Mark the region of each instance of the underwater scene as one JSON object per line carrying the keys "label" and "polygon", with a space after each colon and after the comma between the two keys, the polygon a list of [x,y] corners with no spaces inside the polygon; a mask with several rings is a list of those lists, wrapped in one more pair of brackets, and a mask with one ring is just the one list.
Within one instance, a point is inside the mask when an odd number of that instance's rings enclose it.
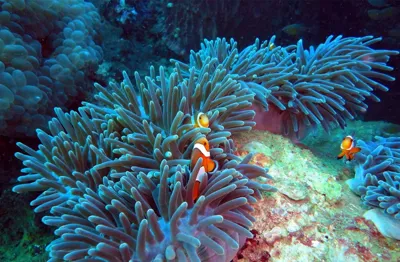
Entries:
{"label": "underwater scene", "polygon": [[400,0],[0,0],[0,262],[82,261],[93,262],[310,262],[361,262],[400,261]]}

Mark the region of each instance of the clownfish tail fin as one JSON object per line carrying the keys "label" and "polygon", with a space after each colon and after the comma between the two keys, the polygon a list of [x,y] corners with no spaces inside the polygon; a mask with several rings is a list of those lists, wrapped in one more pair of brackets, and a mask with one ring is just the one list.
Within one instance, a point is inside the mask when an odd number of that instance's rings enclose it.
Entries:
{"label": "clownfish tail fin", "polygon": [[354,147],[351,151],[349,155],[349,159],[347,160],[351,160],[350,161],[354,159],[356,153],[357,153],[361,151],[361,148],[357,147]]}
{"label": "clownfish tail fin", "polygon": [[337,157],[337,159],[342,159],[346,152],[343,150]]}
{"label": "clownfish tail fin", "polygon": [[359,147],[355,147],[354,146],[353,151],[354,154],[360,152],[361,150],[361,148]]}
{"label": "clownfish tail fin", "polygon": [[213,172],[217,169],[217,165],[215,161],[214,163],[214,161],[210,159],[209,165],[209,169],[208,172]]}

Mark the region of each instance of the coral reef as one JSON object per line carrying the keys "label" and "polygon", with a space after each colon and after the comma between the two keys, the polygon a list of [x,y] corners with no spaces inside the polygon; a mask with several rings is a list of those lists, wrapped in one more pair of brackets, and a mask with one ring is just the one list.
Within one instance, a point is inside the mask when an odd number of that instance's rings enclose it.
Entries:
{"label": "coral reef", "polygon": [[[41,261],[49,255],[49,261],[244,261],[400,261],[400,237],[400,128],[389,125],[348,120],[375,118],[364,114],[374,104],[367,101],[385,100],[375,119],[398,121],[398,93],[393,82],[400,72],[389,65],[400,46],[399,2],[393,0],[361,1],[276,1],[206,0],[200,1],[106,0],[0,0],[0,143],[1,151],[0,190],[0,261]],[[356,140],[362,148],[355,161],[347,162],[335,160],[343,136],[355,134]],[[213,161],[217,168],[202,177],[199,198],[193,199],[194,186],[205,161]],[[207,140],[207,157],[193,162],[195,142]],[[197,127],[192,121],[202,111],[210,120],[206,127]],[[265,40],[275,33],[280,40],[254,41],[254,34]],[[202,42],[199,52],[195,52],[202,38],[213,39],[218,35],[226,38]],[[266,132],[253,131],[254,128],[286,135],[294,141]],[[22,174],[15,185],[16,170],[23,165]],[[361,37],[324,37],[329,34]],[[11,196],[10,184],[19,195]],[[22,150],[11,160],[17,146]],[[129,68],[138,71],[128,77]],[[172,58],[172,64],[167,66],[166,58]],[[100,48],[100,37],[106,54]],[[362,199],[350,192],[347,185]],[[30,202],[34,211],[25,205]],[[99,92],[92,95],[93,87]]]}
{"label": "coral reef", "polygon": [[[367,46],[379,40],[370,37],[358,38],[330,38],[316,49],[304,50],[301,41],[296,46],[275,47],[274,38],[261,44],[259,40],[239,53],[233,40],[228,44],[225,39],[206,41],[199,53],[192,52],[190,66],[174,60],[175,66],[169,75],[162,66],[157,73],[154,67],[150,67],[149,75],[143,78],[135,71],[133,82],[125,71],[121,83],[110,82],[108,88],[95,83],[99,92],[95,97],[96,102],[86,102],[76,111],[65,113],[59,108],[55,109],[56,117],[49,121],[49,131],[37,129],[37,135],[41,143],[37,151],[19,142],[19,147],[27,153],[15,153],[26,167],[13,190],[18,193],[37,191],[42,193],[30,204],[35,206],[35,212],[49,211],[51,215],[43,218],[45,224],[56,227],[55,235],[59,237],[47,247],[52,261],[81,259],[85,258],[124,261],[131,259],[136,260],[173,259],[197,261],[230,261],[251,234],[249,230],[255,220],[251,214],[253,207],[264,191],[275,192],[275,187],[264,183],[271,178],[264,167],[249,164],[253,154],[241,157],[235,155],[235,145],[231,136],[251,130],[256,124],[253,120],[256,114],[251,108],[255,102],[267,109],[280,110],[286,134],[294,133],[301,137],[301,128],[323,126],[328,132],[334,122],[344,128],[346,119],[352,119],[359,111],[364,112],[367,106],[363,101],[367,95],[378,100],[372,92],[373,86],[382,90],[387,88],[370,78],[394,79],[373,69],[392,70],[384,63],[397,52],[373,50]],[[190,171],[192,146],[200,137],[209,140],[211,157],[218,167],[204,178],[200,190],[202,196],[195,203],[192,198],[193,185],[202,164],[200,159]],[[341,198],[341,186],[330,179],[324,180],[313,177],[312,188],[333,204]],[[306,186],[287,182],[283,184],[282,193],[297,202],[307,198]],[[210,119],[207,127],[196,126],[191,117],[201,111]],[[257,163],[266,159],[257,155],[253,158]],[[375,61],[363,61],[370,55]],[[261,150],[263,145],[250,145]],[[354,86],[355,78],[359,79],[358,86]]]}
{"label": "coral reef", "polygon": [[367,97],[374,101],[381,101],[373,92],[377,90],[388,91],[386,87],[373,79],[394,81],[394,78],[384,73],[394,69],[386,65],[391,55],[397,55],[398,51],[376,50],[368,47],[382,39],[370,36],[360,37],[337,37],[329,36],[326,41],[315,48],[304,49],[302,40],[298,41],[297,45],[291,45],[286,47],[276,46],[275,37],[261,43],[258,39],[251,45],[239,52],[236,42],[232,39],[229,43],[224,39],[218,39],[214,41],[205,40],[198,52],[191,51],[190,62],[186,64],[172,59],[188,74],[189,69],[193,67],[199,72],[208,57],[217,59],[219,64],[229,72],[233,78],[240,82],[242,88],[254,92],[256,101],[267,111],[272,111],[279,119],[271,119],[271,113],[264,114],[258,109],[257,116],[257,122],[265,124],[259,128],[267,128],[277,122],[282,128],[281,133],[302,138],[313,128],[320,125],[327,131],[336,126],[346,127],[346,120],[352,120],[360,113],[365,113],[368,106],[364,101]]}
{"label": "coral reef", "polygon": [[100,24],[100,17],[93,4],[80,0],[50,0],[46,1],[38,0],[25,1],[13,0],[7,1],[1,0],[0,5],[0,127],[0,134],[10,136],[34,135],[36,128],[46,129],[47,123],[54,114],[53,110],[56,106],[65,108],[73,103],[78,94],[92,85],[85,75],[93,73],[102,57],[102,48],[94,43],[96,31]]}
{"label": "coral reef", "polygon": [[[256,220],[253,224],[254,239],[248,239],[239,254],[234,260],[242,262],[275,261],[362,261],[368,262],[379,261],[399,261],[400,241],[382,236],[373,223],[362,216],[366,210],[360,205],[360,199],[347,188],[346,180],[354,175],[352,166],[331,156],[321,155],[318,150],[314,153],[318,146],[309,149],[295,145],[289,139],[263,131],[254,130],[244,134],[237,134],[233,138],[236,143],[238,154],[254,153],[257,157],[251,162],[269,169],[269,173],[274,177],[273,185],[279,189],[277,193],[272,194],[253,205]],[[358,130],[362,128],[364,124],[359,122]]]}

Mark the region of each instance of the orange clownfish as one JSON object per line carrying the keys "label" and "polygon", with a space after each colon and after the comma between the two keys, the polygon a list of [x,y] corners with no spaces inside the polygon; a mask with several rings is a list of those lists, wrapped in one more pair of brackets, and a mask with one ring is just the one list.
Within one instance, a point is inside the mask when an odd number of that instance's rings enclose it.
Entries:
{"label": "orange clownfish", "polygon": [[187,126],[192,125],[195,128],[208,128],[210,123],[209,124],[209,119],[207,115],[205,113],[201,112],[198,112],[193,115],[189,117],[187,116],[186,115],[182,123],[188,127],[183,131],[183,133],[187,132],[189,128],[190,127]]}
{"label": "orange clownfish", "polygon": [[197,162],[199,158],[203,159],[202,165],[197,175],[193,191],[193,201],[196,201],[199,196],[200,192],[200,184],[203,178],[208,172],[212,172],[216,169],[216,165],[212,159],[211,160],[210,152],[210,148],[208,140],[204,137],[200,138],[195,142],[191,156],[191,160],[190,167],[192,171]]}
{"label": "orange clownfish", "polygon": [[355,145],[353,137],[349,135],[350,136],[346,136],[342,141],[341,146],[342,152],[338,155],[337,159],[340,159],[344,157],[342,156],[346,156],[346,158],[349,162],[350,161],[354,158],[355,154],[361,151],[361,148],[357,147],[355,147]]}
{"label": "orange clownfish", "polygon": [[192,122],[194,126],[195,127],[199,127],[208,128],[209,126],[209,119],[207,115],[205,113],[201,112],[197,112],[196,114],[192,116]]}

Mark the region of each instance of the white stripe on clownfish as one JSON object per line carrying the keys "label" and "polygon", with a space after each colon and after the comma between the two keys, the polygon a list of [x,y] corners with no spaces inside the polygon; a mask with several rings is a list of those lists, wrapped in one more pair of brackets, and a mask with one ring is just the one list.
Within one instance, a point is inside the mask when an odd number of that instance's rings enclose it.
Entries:
{"label": "white stripe on clownfish", "polygon": [[200,143],[196,143],[193,148],[193,150],[196,149],[200,150],[201,153],[206,157],[210,157],[210,152],[206,150],[205,146],[204,145]]}
{"label": "white stripe on clownfish", "polygon": [[190,117],[192,123],[194,127],[201,128],[205,128],[209,127],[209,121],[208,117],[205,113],[201,112],[198,112],[193,115],[192,114],[191,119]]}
{"label": "white stripe on clownfish", "polygon": [[205,114],[200,112],[198,114],[197,112],[194,116],[193,114],[191,118],[193,124],[196,126],[196,125],[200,127],[203,127],[200,124],[200,117]]}
{"label": "white stripe on clownfish", "polygon": [[196,177],[196,181],[202,182],[204,176],[208,174],[207,173],[204,167],[205,166],[201,166],[201,168],[200,168]]}
{"label": "white stripe on clownfish", "polygon": [[201,115],[205,114],[203,113],[199,113],[198,112],[196,121],[199,125],[200,123],[200,119]]}

